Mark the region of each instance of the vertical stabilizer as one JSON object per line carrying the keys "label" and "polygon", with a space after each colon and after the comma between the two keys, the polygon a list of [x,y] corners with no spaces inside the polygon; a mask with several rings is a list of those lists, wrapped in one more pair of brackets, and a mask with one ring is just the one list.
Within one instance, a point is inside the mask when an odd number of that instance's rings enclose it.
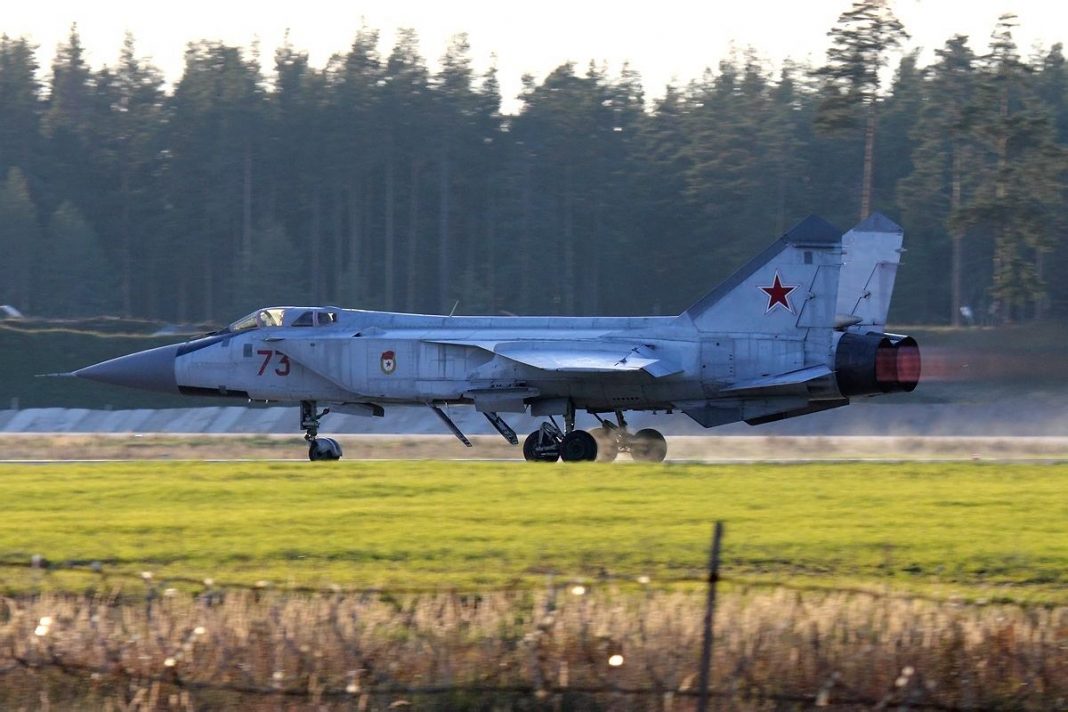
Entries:
{"label": "vertical stabilizer", "polygon": [[888,310],[902,251],[903,229],[883,214],[875,212],[842,236],[842,265],[838,290],[837,310],[840,325],[868,327],[877,332],[885,331]]}
{"label": "vertical stabilizer", "polygon": [[680,318],[689,318],[700,331],[784,333],[811,328],[833,328],[835,324],[842,245],[842,232],[817,216],[809,216],[691,307]]}

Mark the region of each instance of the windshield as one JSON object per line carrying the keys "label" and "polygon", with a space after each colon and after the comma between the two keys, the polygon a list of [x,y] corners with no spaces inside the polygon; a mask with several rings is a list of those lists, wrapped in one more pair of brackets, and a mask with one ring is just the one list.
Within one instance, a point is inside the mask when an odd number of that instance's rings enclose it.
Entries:
{"label": "windshield", "polygon": [[238,332],[257,328],[282,326],[285,309],[279,308],[270,308],[256,311],[232,323],[227,329],[232,332]]}

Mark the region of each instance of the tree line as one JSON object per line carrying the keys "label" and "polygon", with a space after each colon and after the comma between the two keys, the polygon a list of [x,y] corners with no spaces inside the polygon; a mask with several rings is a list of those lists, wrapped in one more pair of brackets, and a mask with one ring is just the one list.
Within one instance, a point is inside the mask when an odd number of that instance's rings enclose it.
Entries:
{"label": "tree line", "polygon": [[1068,265],[1064,204],[1068,121],[1068,72],[1060,43],[1025,59],[1013,40],[1014,16],[1002,16],[984,53],[965,36],[951,36],[927,66],[899,49],[908,35],[885,0],[857,0],[829,30],[827,60],[821,67],[788,62],[774,74],[753,51],[733,56],[685,86],[670,86],[650,101],[635,69],[564,63],[540,81],[524,75],[518,112],[503,114],[496,69],[475,73],[466,35],[456,36],[432,72],[412,30],[401,30],[387,55],[380,52],[378,31],[363,26],[348,49],[317,69],[288,41],[275,51],[269,74],[250,50],[206,40],[188,45],[183,74],[170,88],[127,36],[115,66],[90,68],[75,26],[40,81],[37,50],[27,38],[0,37],[0,300],[33,315],[72,316],[112,313],[169,320],[225,322],[264,304],[321,304],[440,313],[676,314],[799,219],[813,212],[846,229],[872,210],[881,210],[906,227],[906,248],[891,318],[898,322],[957,323],[965,316],[989,322],[1068,317],[1068,285],[1057,277]]}

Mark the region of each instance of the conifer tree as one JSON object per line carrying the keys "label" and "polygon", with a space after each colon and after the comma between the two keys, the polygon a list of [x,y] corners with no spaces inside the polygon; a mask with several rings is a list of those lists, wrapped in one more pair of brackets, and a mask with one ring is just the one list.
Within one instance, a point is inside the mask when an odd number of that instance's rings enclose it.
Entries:
{"label": "conifer tree", "polygon": [[[975,92],[975,57],[965,36],[956,35],[935,52],[939,60],[927,70],[923,104],[910,136],[912,171],[898,183],[898,200],[913,237],[912,243],[914,288],[903,290],[905,301],[914,312],[923,313],[925,319],[938,319],[941,315],[936,311],[927,311],[930,305],[945,305],[950,323],[957,327],[961,322],[961,306],[977,306],[977,300],[982,297],[982,288],[971,287],[968,294],[964,293],[963,277],[965,229],[959,223],[951,220],[961,209],[974,190],[973,176],[978,168],[976,152],[964,123]],[[950,275],[948,290],[941,276],[948,259]],[[948,233],[949,249],[945,249],[945,237]],[[910,278],[906,273],[904,282],[907,286]],[[982,280],[975,279],[973,284],[982,284]]]}
{"label": "conifer tree", "polygon": [[375,167],[382,162],[382,133],[384,128],[380,123],[381,112],[378,107],[383,67],[377,48],[379,35],[377,30],[362,26],[357,33],[349,50],[345,55],[337,58],[332,69],[330,103],[337,156],[345,166],[338,180],[345,197],[345,219],[347,238],[343,269],[339,278],[338,298],[354,305],[365,305],[371,292],[367,284],[371,276],[371,263],[374,246],[370,238],[374,213],[371,195],[375,185],[373,174]]}
{"label": "conifer tree", "polygon": [[41,254],[40,237],[36,209],[24,173],[15,166],[8,170],[5,181],[0,185],[0,253],[3,257],[0,261],[0,302],[12,304],[24,313],[30,313],[37,307],[31,291],[32,284],[31,277],[39,259],[66,261],[67,257],[63,255],[48,256]]}
{"label": "conifer tree", "polygon": [[[398,220],[403,199],[407,197],[407,245],[418,239],[419,205],[423,158],[428,155],[429,139],[426,122],[431,110],[428,90],[429,74],[419,50],[417,33],[409,28],[399,30],[396,42],[385,64],[383,76],[380,81],[377,123],[382,127],[383,159],[382,209],[384,213],[381,246],[381,305],[388,310],[396,308],[401,297],[398,277],[401,257]],[[420,270],[422,265],[411,264],[407,268]],[[416,257],[421,258],[422,254],[416,251]]]}
{"label": "conifer tree", "polygon": [[1064,148],[1056,145],[1052,113],[1036,96],[1031,68],[1021,62],[1012,34],[1016,18],[1012,14],[1002,15],[995,29],[990,54],[983,58],[980,80],[964,122],[984,161],[977,175],[979,182],[972,197],[950,218],[955,228],[988,230],[993,238],[991,299],[994,318],[1005,322],[1029,316],[1040,317],[1045,313],[1047,293],[1042,262],[1060,231],[1060,202],[1063,192]]}
{"label": "conifer tree", "polygon": [[38,67],[33,48],[25,38],[12,39],[6,35],[0,35],[0,176],[6,176],[9,169],[17,165],[27,171],[36,166],[40,158],[40,123],[42,108],[40,97],[40,84],[35,75]]}
{"label": "conifer tree", "polygon": [[143,304],[149,297],[143,290],[135,290],[136,272],[151,269],[149,262],[158,228],[158,217],[161,213],[159,174],[162,168],[160,128],[164,119],[163,77],[157,68],[136,56],[134,37],[127,32],[115,72],[108,73],[109,81],[103,82],[104,71],[97,75],[97,92],[107,103],[97,121],[100,125],[94,133],[99,136],[98,150],[108,186],[106,208],[100,219],[100,228],[110,245],[103,245],[119,269],[121,310],[124,315],[145,314]]}
{"label": "conifer tree", "polygon": [[76,207],[70,201],[64,201],[50,218],[41,250],[42,257],[34,269],[39,293],[40,311],[48,315],[66,318],[91,316],[110,312],[118,302],[114,273],[103,253],[96,233]]}
{"label": "conifer tree", "polygon": [[72,25],[67,41],[59,45],[53,63],[46,109],[42,119],[42,129],[48,160],[42,171],[47,191],[42,191],[41,202],[49,211],[64,200],[70,200],[86,214],[93,205],[99,177],[99,156],[95,133],[98,127],[97,87],[93,74],[84,57],[84,50],[76,25]]}
{"label": "conifer tree", "polygon": [[860,185],[860,219],[865,218],[871,212],[873,196],[874,154],[880,86],[880,71],[888,62],[889,54],[909,36],[890,8],[889,0],[855,0],[851,8],[841,15],[836,25],[827,33],[832,42],[827,54],[827,64],[818,71],[824,82],[822,99],[817,116],[817,125],[825,130],[834,131],[854,129],[862,126],[864,130],[862,175]]}

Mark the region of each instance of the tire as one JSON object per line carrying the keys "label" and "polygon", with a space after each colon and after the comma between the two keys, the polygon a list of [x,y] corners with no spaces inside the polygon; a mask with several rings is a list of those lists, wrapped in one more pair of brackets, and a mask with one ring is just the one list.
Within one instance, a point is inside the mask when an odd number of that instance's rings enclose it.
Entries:
{"label": "tire", "polygon": [[619,450],[618,440],[613,430],[601,427],[593,429],[589,431],[595,440],[597,445],[597,451],[596,462],[613,462],[617,457]]}
{"label": "tire", "polygon": [[560,449],[560,458],[567,462],[592,461],[597,458],[598,448],[597,442],[590,433],[580,430],[576,430],[564,436]]}
{"label": "tire", "polygon": [[342,458],[342,452],[340,444],[334,438],[325,438],[328,444],[328,457],[325,459],[338,460]]}
{"label": "tire", "polygon": [[523,446],[523,453],[526,460],[534,462],[556,462],[559,457],[559,452],[557,451],[553,454],[539,454],[536,449],[539,443],[541,431],[539,430],[531,433],[525,440]]}
{"label": "tire", "polygon": [[638,431],[633,437],[631,445],[631,454],[634,461],[660,463],[666,458],[667,446],[665,438],[658,430],[646,428]]}
{"label": "tire", "polygon": [[335,461],[340,459],[341,455],[341,449],[337,441],[331,438],[319,438],[309,442],[309,460],[314,461]]}

